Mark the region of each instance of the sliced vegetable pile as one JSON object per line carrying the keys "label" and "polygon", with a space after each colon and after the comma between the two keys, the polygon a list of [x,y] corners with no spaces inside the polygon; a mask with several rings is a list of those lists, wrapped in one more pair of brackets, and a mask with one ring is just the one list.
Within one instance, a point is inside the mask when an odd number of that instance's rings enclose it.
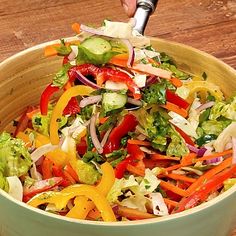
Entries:
{"label": "sliced vegetable pile", "polygon": [[[99,221],[119,221],[149,219],[176,213],[192,208],[217,196],[231,187],[236,183],[236,97],[225,99],[219,87],[208,81],[204,72],[202,78],[198,78],[178,69],[173,60],[164,53],[160,53],[151,47],[149,39],[134,32],[132,22],[128,23],[105,21],[99,30],[75,23],[72,28],[78,35],[78,41],[68,42],[61,40],[61,44],[46,46],[45,56],[63,56],[62,68],[56,73],[52,81],[42,93],[39,106],[29,106],[19,120],[14,122],[16,128],[13,136],[4,131],[0,136],[0,187],[15,198],[28,204],[46,211],[72,218]],[[62,94],[57,100],[52,99],[55,93]]]}

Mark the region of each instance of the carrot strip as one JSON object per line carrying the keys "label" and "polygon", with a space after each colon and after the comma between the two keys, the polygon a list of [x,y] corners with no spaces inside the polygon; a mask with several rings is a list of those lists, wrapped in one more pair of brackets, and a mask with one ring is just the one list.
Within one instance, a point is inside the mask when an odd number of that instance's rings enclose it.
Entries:
{"label": "carrot strip", "polygon": [[110,59],[109,63],[113,64],[114,65],[122,67],[127,67],[127,60],[115,58],[114,57]]}
{"label": "carrot strip", "polygon": [[72,29],[75,33],[80,34],[81,30],[80,32],[80,24],[76,23],[73,23],[71,27],[72,27]]}
{"label": "carrot strip", "polygon": [[67,90],[72,87],[72,85],[70,81],[68,81],[64,86],[64,90]]}
{"label": "carrot strip", "polygon": [[181,180],[187,182],[193,183],[197,180],[195,178],[191,178],[184,175],[176,174],[169,174],[165,175],[165,176],[175,180]]}
{"label": "carrot strip", "polygon": [[99,118],[99,123],[102,124],[103,124],[108,120],[109,116],[107,117],[103,117]]}
{"label": "carrot strip", "polygon": [[194,163],[194,159],[196,158],[197,154],[195,153],[189,153],[188,155],[184,156],[181,160],[181,162],[180,162],[182,166],[190,165]]}
{"label": "carrot strip", "polygon": [[217,157],[229,155],[233,153],[233,150],[231,149],[227,150],[222,152],[214,153],[210,155],[206,156],[204,156],[200,158],[195,159],[195,163],[201,161],[203,161],[215,158]]}
{"label": "carrot strip", "polygon": [[145,141],[133,139],[129,139],[127,142],[130,144],[134,144],[142,146],[151,146],[151,143],[149,141]]}
{"label": "carrot strip", "polygon": [[174,112],[180,115],[185,118],[188,116],[188,111],[182,108],[181,108],[178,106],[172,103],[168,102],[167,101],[165,105],[162,105],[160,106],[166,109]]}
{"label": "carrot strip", "polygon": [[40,112],[40,109],[38,108],[34,109],[33,111],[26,113],[27,117],[30,119],[32,119],[33,115],[35,115],[35,114]]}
{"label": "carrot strip", "polygon": [[89,218],[93,220],[99,220],[97,219],[101,218],[101,212],[97,210],[99,209],[95,208],[91,210],[90,210],[87,216],[87,218]]}
{"label": "carrot strip", "polygon": [[48,158],[44,158],[43,162],[42,163],[42,171],[43,179],[48,179],[52,177],[52,163]]}
{"label": "carrot strip", "polygon": [[156,154],[151,154],[151,159],[154,160],[171,160],[178,161],[181,159],[179,157],[175,157],[163,155],[158,153],[154,153]]}
{"label": "carrot strip", "polygon": [[145,176],[145,174],[144,170],[136,167],[129,164],[128,164],[126,169],[133,174],[140,176]]}
{"label": "carrot strip", "polygon": [[134,209],[121,206],[119,206],[118,209],[118,215],[125,217],[131,220],[138,220],[154,218],[156,217],[155,215],[144,212],[142,212],[138,210]]}
{"label": "carrot strip", "polygon": [[175,207],[178,205],[178,202],[171,200],[167,198],[163,198],[165,203],[168,205]]}
{"label": "carrot strip", "polygon": [[149,63],[150,63],[154,65],[158,65],[156,66],[161,65],[159,63],[151,58],[148,58]]}
{"label": "carrot strip", "polygon": [[166,172],[170,172],[170,171],[178,169],[182,167],[182,165],[180,164],[176,164],[178,165],[174,165],[166,168],[165,169]]}
{"label": "carrot strip", "polygon": [[211,169],[206,172],[201,176],[186,190],[188,195],[190,195],[195,191],[199,189],[204,184],[208,181],[214,176],[231,165],[232,163],[232,157],[226,159],[225,160],[215,167]]}
{"label": "carrot strip", "polygon": [[76,172],[72,167],[70,164],[67,164],[64,168],[65,171],[69,173],[72,178],[77,182],[79,182],[79,180],[78,176]]}
{"label": "carrot strip", "polygon": [[170,81],[174,86],[178,88],[179,86],[180,88],[183,84],[183,82],[179,79],[175,77],[172,77],[170,80]]}
{"label": "carrot strip", "polygon": [[60,44],[52,44],[54,45],[49,45],[45,47],[44,52],[44,56],[46,57],[58,55],[56,54],[58,53],[55,47],[60,47]]}
{"label": "carrot strip", "polygon": [[170,183],[166,182],[162,180],[161,181],[160,186],[165,189],[167,190],[171,190],[170,191],[184,197],[187,196],[187,192],[184,190]]}

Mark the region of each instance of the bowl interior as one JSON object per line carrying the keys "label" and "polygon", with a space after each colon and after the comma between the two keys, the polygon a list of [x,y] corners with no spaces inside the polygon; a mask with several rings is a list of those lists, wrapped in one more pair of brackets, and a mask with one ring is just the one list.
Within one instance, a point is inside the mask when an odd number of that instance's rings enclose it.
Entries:
{"label": "bowl interior", "polygon": [[[57,57],[45,58],[43,54],[44,48],[47,44],[52,44],[56,42],[51,42],[28,49],[8,59],[0,64],[0,105],[1,109],[0,114],[0,131],[7,130],[11,130],[13,120],[19,116],[28,105],[38,105],[41,93],[45,87],[45,85],[49,83],[54,75],[59,69],[61,65],[61,58]],[[201,77],[204,71],[207,75],[207,80],[216,84],[219,85],[226,96],[230,96],[236,89],[236,71],[227,65],[212,56],[200,51],[184,45],[159,39],[152,38],[152,44],[158,51],[165,52],[174,58],[180,68],[194,75]],[[226,197],[235,191],[231,190],[223,196]]]}

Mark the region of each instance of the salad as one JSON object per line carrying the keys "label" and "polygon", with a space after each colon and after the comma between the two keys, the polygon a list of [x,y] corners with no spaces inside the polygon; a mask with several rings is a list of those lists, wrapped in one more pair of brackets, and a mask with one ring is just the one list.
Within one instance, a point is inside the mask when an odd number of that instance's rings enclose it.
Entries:
{"label": "salad", "polygon": [[97,29],[76,23],[71,26],[78,36],[76,41],[62,41],[58,44],[45,47],[45,56],[62,56],[62,66],[42,93],[39,105],[29,105],[19,119],[14,121],[15,131],[11,134],[5,131],[0,134],[0,188],[7,192],[16,199],[41,210],[73,218],[107,222],[150,219],[177,213],[187,210],[212,199],[233,186],[236,182],[236,95],[226,99],[218,86],[208,81],[205,71],[200,78],[179,69],[173,59],[166,54],[158,51],[151,46],[149,39],[133,31],[134,22],[124,23],[105,20],[102,26]]}

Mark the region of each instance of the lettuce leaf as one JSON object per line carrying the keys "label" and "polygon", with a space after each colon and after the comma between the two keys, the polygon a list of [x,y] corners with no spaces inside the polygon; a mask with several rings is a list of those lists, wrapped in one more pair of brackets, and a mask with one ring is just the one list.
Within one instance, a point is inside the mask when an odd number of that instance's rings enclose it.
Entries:
{"label": "lettuce leaf", "polygon": [[[33,129],[39,133],[45,135],[45,136],[49,136],[49,128],[51,117],[52,111],[49,111],[47,115],[46,116],[42,115],[39,113],[34,114],[32,118],[32,121]],[[59,128],[63,127],[67,122],[67,117],[63,116],[62,116],[58,122],[59,124]]]}
{"label": "lettuce leaf", "polygon": [[[23,141],[19,139],[15,138],[12,138],[10,134],[5,132],[3,132],[0,136],[0,169],[1,177],[4,176],[4,177],[13,176],[17,176],[19,177],[27,173],[31,166],[32,162],[30,155]],[[5,186],[5,183],[2,177],[1,179],[1,186]]]}
{"label": "lettuce leaf", "polygon": [[220,118],[221,116],[231,120],[236,120],[236,96],[234,96],[227,102],[216,102],[214,106],[212,107],[211,112],[209,118],[209,119],[214,120],[216,120]]}

